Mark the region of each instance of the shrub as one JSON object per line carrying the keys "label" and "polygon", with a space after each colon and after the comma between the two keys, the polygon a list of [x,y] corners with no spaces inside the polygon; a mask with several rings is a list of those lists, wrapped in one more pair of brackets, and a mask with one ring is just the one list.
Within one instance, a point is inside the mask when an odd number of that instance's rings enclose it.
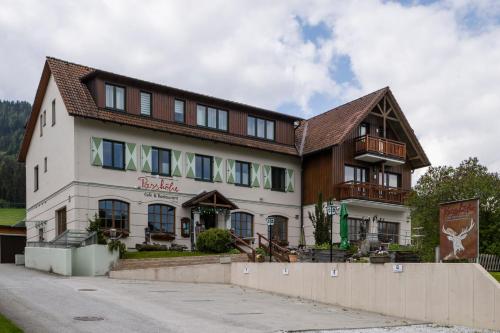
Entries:
{"label": "shrub", "polygon": [[217,227],[201,232],[197,238],[196,246],[198,250],[203,252],[218,253],[223,253],[228,251],[232,247],[231,242],[231,236],[229,230],[217,229]]}
{"label": "shrub", "polygon": [[119,240],[115,240],[110,240],[108,244],[108,250],[111,252],[118,250],[119,252],[119,258],[124,258],[125,254],[127,251],[126,245]]}

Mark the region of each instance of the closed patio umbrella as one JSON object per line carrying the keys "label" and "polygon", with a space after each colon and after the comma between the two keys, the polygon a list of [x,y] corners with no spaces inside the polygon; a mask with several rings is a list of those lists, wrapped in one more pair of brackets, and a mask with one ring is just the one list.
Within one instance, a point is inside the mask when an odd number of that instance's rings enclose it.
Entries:
{"label": "closed patio umbrella", "polygon": [[340,214],[340,235],[341,239],[340,248],[345,250],[349,249],[348,232],[348,213],[347,209],[346,204],[342,203],[341,205]]}

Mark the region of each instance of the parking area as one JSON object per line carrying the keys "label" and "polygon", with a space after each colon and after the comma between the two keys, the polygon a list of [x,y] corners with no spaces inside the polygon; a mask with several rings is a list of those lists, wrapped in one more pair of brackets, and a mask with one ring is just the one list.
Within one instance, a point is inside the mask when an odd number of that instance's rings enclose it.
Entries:
{"label": "parking area", "polygon": [[103,277],[97,278],[85,278],[79,277],[65,278],[50,274],[43,273],[8,264],[0,266],[0,312],[12,320],[27,332],[224,332],[270,332],[311,330],[328,331],[335,329],[370,328],[393,326],[404,326],[417,323],[411,321],[370,313],[296,299],[229,285],[199,284],[114,280]]}

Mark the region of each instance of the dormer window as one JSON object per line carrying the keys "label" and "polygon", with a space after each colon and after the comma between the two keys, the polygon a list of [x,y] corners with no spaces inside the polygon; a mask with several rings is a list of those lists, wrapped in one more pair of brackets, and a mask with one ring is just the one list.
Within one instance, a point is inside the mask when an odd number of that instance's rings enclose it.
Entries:
{"label": "dormer window", "polygon": [[247,135],[256,137],[269,140],[275,140],[275,122],[271,120],[268,120],[251,116],[248,116],[247,121]]}
{"label": "dormer window", "polygon": [[125,89],[126,88],[109,84],[105,85],[106,93],[106,102],[105,104],[106,108],[122,111],[125,111]]}

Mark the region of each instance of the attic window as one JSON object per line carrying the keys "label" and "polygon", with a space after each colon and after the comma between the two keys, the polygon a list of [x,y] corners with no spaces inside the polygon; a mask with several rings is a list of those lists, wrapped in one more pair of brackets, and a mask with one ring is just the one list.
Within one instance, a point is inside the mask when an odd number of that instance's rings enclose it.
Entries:
{"label": "attic window", "polygon": [[106,108],[108,108],[123,111],[125,110],[125,88],[109,84],[105,84],[106,96],[106,104],[105,102]]}

